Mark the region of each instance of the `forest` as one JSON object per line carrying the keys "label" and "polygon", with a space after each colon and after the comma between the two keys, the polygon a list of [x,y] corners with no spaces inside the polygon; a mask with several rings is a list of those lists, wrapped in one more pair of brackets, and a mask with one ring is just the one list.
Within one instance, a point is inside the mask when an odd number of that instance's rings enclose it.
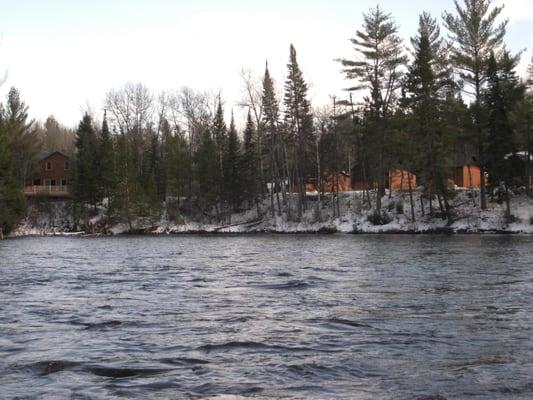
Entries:
{"label": "forest", "polygon": [[[420,192],[430,215],[453,223],[453,190],[448,181],[457,165],[474,165],[480,168],[479,208],[486,209],[488,202],[498,201],[507,204],[507,218],[512,218],[509,204],[517,193],[531,194],[533,119],[533,58],[526,77],[519,77],[515,69],[524,53],[512,54],[505,45],[507,22],[501,18],[502,7],[495,6],[491,0],[464,0],[438,18],[427,13],[420,14],[418,30],[408,41],[400,37],[394,17],[378,6],[365,12],[363,22],[351,39],[353,54],[339,54],[339,70],[346,77],[346,87],[326,105],[314,106],[309,101],[308,86],[294,46],[289,47],[286,77],[282,87],[272,80],[267,62],[262,76],[242,72],[243,101],[236,105],[248,115],[244,121],[226,120],[227,110],[222,93],[201,92],[187,87],[155,93],[141,83],[128,83],[106,93],[103,115],[86,112],[76,129],[67,128],[50,116],[43,125],[29,118],[29,108],[15,87],[0,106],[0,228],[5,234],[12,230],[26,207],[23,189],[41,157],[58,150],[72,158],[69,185],[73,200],[72,213],[86,222],[99,207],[105,207],[107,218],[134,226],[136,219],[157,220],[163,213],[176,221],[186,215],[200,220],[229,221],[232,214],[256,208],[258,216],[273,217],[284,215],[288,220],[299,221],[304,213],[327,206],[338,210],[337,196],[326,189],[324,183],[337,180],[340,173],[348,174],[354,182],[360,182],[364,206],[372,212],[372,224],[386,223],[382,200],[387,193],[390,170],[406,170],[417,176],[417,187],[408,186],[412,218],[414,218],[413,192]],[[311,181],[318,189],[317,198],[310,199],[308,186]]]}

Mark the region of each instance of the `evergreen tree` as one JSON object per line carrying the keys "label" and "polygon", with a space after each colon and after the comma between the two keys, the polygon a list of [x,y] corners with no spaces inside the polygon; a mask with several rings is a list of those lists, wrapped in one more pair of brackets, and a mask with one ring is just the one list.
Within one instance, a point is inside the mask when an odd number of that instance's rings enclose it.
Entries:
{"label": "evergreen tree", "polygon": [[249,208],[253,204],[258,203],[262,192],[260,187],[261,183],[259,158],[256,139],[256,131],[250,110],[248,113],[246,126],[244,132],[244,150],[242,162],[242,178],[243,196]]}
{"label": "evergreen tree", "polygon": [[376,204],[376,213],[380,213],[381,207],[381,198],[384,194],[388,167],[387,152],[387,145],[390,141],[388,124],[396,101],[396,92],[400,85],[401,72],[400,67],[407,61],[402,52],[402,41],[397,34],[398,28],[390,14],[386,13],[378,6],[364,15],[363,30],[357,31],[355,38],[350,39],[355,49],[358,59],[354,60],[341,59],[347,79],[356,79],[357,84],[347,90],[365,90],[369,93],[365,98],[368,129],[368,135],[364,139],[368,144],[366,148],[377,155],[378,194]]}
{"label": "evergreen tree", "polygon": [[445,12],[443,17],[446,27],[450,32],[453,45],[451,51],[452,60],[462,80],[473,89],[472,93],[474,97],[473,114],[475,124],[479,166],[481,170],[481,208],[486,210],[485,175],[485,157],[484,152],[485,140],[482,104],[483,89],[487,79],[487,64],[491,52],[496,51],[501,47],[506,30],[507,20],[497,25],[497,20],[504,6],[492,6],[493,0],[464,0],[464,7],[460,6],[458,0],[454,0],[457,15]]}
{"label": "evergreen tree", "polygon": [[163,161],[165,170],[167,193],[172,196],[179,197],[184,195],[191,171],[192,167],[188,149],[188,144],[182,132],[178,130],[177,132],[172,133],[167,122],[162,129],[164,138],[163,145]]}
{"label": "evergreen tree", "polygon": [[134,156],[131,147],[128,142],[126,135],[120,134],[117,138],[115,156],[115,174],[116,180],[109,211],[111,215],[127,223],[130,231],[134,231],[135,220],[141,207],[142,190],[139,183],[138,178],[137,168],[134,161]]}
{"label": "evergreen tree", "polygon": [[28,114],[28,106],[22,101],[19,91],[14,87],[9,90],[6,107],[3,112],[3,124],[7,134],[9,136],[10,150],[14,167],[13,172],[17,180],[19,187],[22,188],[33,172],[39,156],[40,147],[40,143],[34,121],[29,119]]}
{"label": "evergreen tree", "polygon": [[114,147],[113,139],[112,139],[107,120],[107,114],[105,111],[103,120],[101,133],[99,138],[98,149],[98,177],[99,193],[101,198],[109,198],[114,189],[116,181],[115,172]]}
{"label": "evergreen tree", "polygon": [[210,132],[206,130],[203,135],[198,149],[195,156],[196,160],[196,174],[199,187],[198,188],[198,197],[201,207],[210,208],[216,206],[219,199],[220,170],[216,145]]}
{"label": "evergreen tree", "polygon": [[241,162],[242,160],[241,147],[235,126],[233,115],[232,116],[229,132],[228,133],[227,144],[223,160],[224,192],[224,198],[234,211],[238,211],[242,200],[242,177]]}
{"label": "evergreen tree", "polygon": [[73,192],[77,202],[82,204],[96,206],[98,186],[98,146],[96,133],[93,124],[92,118],[86,113],[80,123],[76,135],[75,145],[76,149],[75,160],[75,169],[76,173],[73,184]]}
{"label": "evergreen tree", "polygon": [[12,158],[10,138],[5,127],[4,121],[0,112],[0,238],[9,233],[14,228],[17,221],[24,209],[25,205],[23,193],[19,183],[14,173],[14,164]]}
{"label": "evergreen tree", "polygon": [[273,218],[275,213],[274,198],[276,201],[279,216],[281,214],[281,204],[279,191],[282,187],[282,183],[284,174],[284,169],[281,165],[279,131],[279,106],[275,94],[274,83],[270,75],[267,63],[265,70],[265,74],[263,80],[263,93],[262,97],[263,123],[264,134],[269,144],[268,154],[269,162],[270,181],[269,184],[271,213]]}
{"label": "evergreen tree", "polygon": [[497,189],[502,183],[505,189],[505,198],[507,206],[507,216],[510,217],[510,198],[509,189],[513,182],[513,177],[519,175],[516,166],[517,162],[514,130],[511,119],[511,112],[518,99],[518,79],[513,74],[514,65],[509,56],[504,54],[501,64],[499,66],[494,53],[491,53],[487,67],[487,77],[486,104],[488,112],[488,132],[486,152],[486,163],[490,186],[492,190]]}
{"label": "evergreen tree", "polygon": [[312,174],[313,146],[314,142],[313,133],[312,115],[310,109],[310,104],[307,98],[307,85],[304,80],[303,75],[298,64],[296,50],[291,43],[289,63],[287,64],[288,74],[285,84],[284,107],[284,122],[287,135],[288,133],[287,141],[291,145],[292,149],[293,172],[289,176],[292,186],[296,187],[299,193],[298,214],[300,219],[305,206],[305,187],[306,177]]}
{"label": "evergreen tree", "polygon": [[528,67],[528,73],[526,81],[525,108],[525,127],[524,142],[526,153],[526,166],[525,170],[526,180],[526,188],[529,194],[533,196],[533,186],[531,182],[533,174],[533,167],[532,163],[533,153],[533,55],[531,61]]}
{"label": "evergreen tree", "polygon": [[429,197],[430,213],[433,212],[433,196],[437,194],[442,214],[447,216],[449,222],[452,223],[447,197],[447,178],[449,174],[447,163],[447,155],[451,142],[448,128],[444,117],[446,97],[450,86],[454,84],[451,77],[451,72],[448,66],[442,39],[440,37],[440,30],[435,20],[427,12],[420,15],[418,35],[411,40],[414,51],[414,60],[408,71],[406,87],[408,94],[404,101],[412,113],[412,119],[415,136],[411,139],[415,144],[411,158],[415,161],[419,175]]}
{"label": "evergreen tree", "polygon": [[224,148],[227,137],[227,129],[226,124],[224,120],[224,113],[222,105],[222,100],[219,98],[215,115],[213,123],[213,127],[212,131],[213,135],[213,139],[214,139],[219,151],[222,152]]}
{"label": "evergreen tree", "polygon": [[217,110],[214,118],[212,131],[217,153],[217,157],[218,165],[220,173],[217,175],[220,179],[216,184],[219,196],[223,196],[225,191],[224,184],[224,155],[227,143],[227,129],[226,124],[224,118],[224,113],[222,105],[222,101],[220,96],[218,100]]}

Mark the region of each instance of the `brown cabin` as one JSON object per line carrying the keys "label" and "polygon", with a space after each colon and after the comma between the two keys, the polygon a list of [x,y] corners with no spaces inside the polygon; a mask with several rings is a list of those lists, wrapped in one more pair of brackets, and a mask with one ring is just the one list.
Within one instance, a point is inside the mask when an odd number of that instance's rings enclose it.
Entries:
{"label": "brown cabin", "polygon": [[61,152],[55,152],[39,161],[37,170],[32,179],[26,182],[24,192],[26,196],[69,197],[69,191],[68,182],[70,170],[70,158]]}
{"label": "brown cabin", "polygon": [[455,168],[454,182],[458,187],[463,188],[473,189],[480,188],[481,184],[481,172],[479,166],[469,165],[463,165]]}
{"label": "brown cabin", "polygon": [[376,182],[365,182],[362,180],[357,180],[353,181],[352,186],[353,190],[357,191],[370,190],[374,190],[378,188],[378,183]]}
{"label": "brown cabin", "polygon": [[390,190],[403,191],[409,191],[411,187],[411,189],[416,191],[417,183],[417,179],[415,174],[405,170],[394,169],[389,172],[389,186]]}
{"label": "brown cabin", "polygon": [[[336,174],[328,174],[321,182],[321,188],[323,193],[344,192],[348,192],[352,190],[352,185],[350,175],[343,171]],[[316,178],[308,180],[305,185],[305,191],[310,192],[318,191],[318,187]]]}

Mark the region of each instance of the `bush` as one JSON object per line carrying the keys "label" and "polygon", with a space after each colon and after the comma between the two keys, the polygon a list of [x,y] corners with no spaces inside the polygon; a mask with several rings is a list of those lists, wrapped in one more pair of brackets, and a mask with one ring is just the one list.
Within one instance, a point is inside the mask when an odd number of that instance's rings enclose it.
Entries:
{"label": "bush", "polygon": [[521,221],[518,218],[512,214],[510,215],[505,215],[505,221],[508,225],[509,224]]}
{"label": "bush", "polygon": [[396,203],[396,213],[400,215],[403,215],[404,213],[404,204],[403,202],[400,202]]}
{"label": "bush", "polygon": [[392,219],[389,214],[382,210],[382,212],[380,213],[376,211],[368,216],[368,220],[371,224],[376,225],[385,225],[391,222],[393,220]]}

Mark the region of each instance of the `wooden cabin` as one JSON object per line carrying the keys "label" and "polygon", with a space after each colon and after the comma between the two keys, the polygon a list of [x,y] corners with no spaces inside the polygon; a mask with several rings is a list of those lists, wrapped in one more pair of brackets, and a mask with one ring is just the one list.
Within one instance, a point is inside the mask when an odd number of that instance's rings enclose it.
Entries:
{"label": "wooden cabin", "polygon": [[356,191],[370,190],[374,190],[378,188],[378,183],[376,182],[365,182],[362,180],[354,180],[352,184],[352,189]]}
{"label": "wooden cabin", "polygon": [[454,181],[456,186],[462,188],[475,189],[480,188],[481,184],[481,172],[479,167],[474,165],[464,165],[455,168]]}
{"label": "wooden cabin", "polygon": [[[329,174],[321,180],[321,192],[325,193],[340,192],[348,192],[352,190],[352,184],[351,180],[350,175],[343,171],[336,174]],[[316,178],[312,178],[307,180],[305,187],[306,192],[314,192],[319,190]]]}
{"label": "wooden cabin", "polygon": [[61,152],[54,152],[39,161],[37,170],[32,179],[26,182],[24,193],[27,196],[63,197],[69,197],[69,189],[68,182],[70,170],[70,158]]}
{"label": "wooden cabin", "polygon": [[389,172],[389,189],[399,191],[409,191],[409,189],[416,190],[417,184],[417,179],[415,174],[405,170],[394,169]]}
{"label": "wooden cabin", "polygon": [[350,175],[343,171],[336,174],[331,174],[327,175],[326,179],[322,181],[323,192],[348,192],[352,190],[352,184]]}

